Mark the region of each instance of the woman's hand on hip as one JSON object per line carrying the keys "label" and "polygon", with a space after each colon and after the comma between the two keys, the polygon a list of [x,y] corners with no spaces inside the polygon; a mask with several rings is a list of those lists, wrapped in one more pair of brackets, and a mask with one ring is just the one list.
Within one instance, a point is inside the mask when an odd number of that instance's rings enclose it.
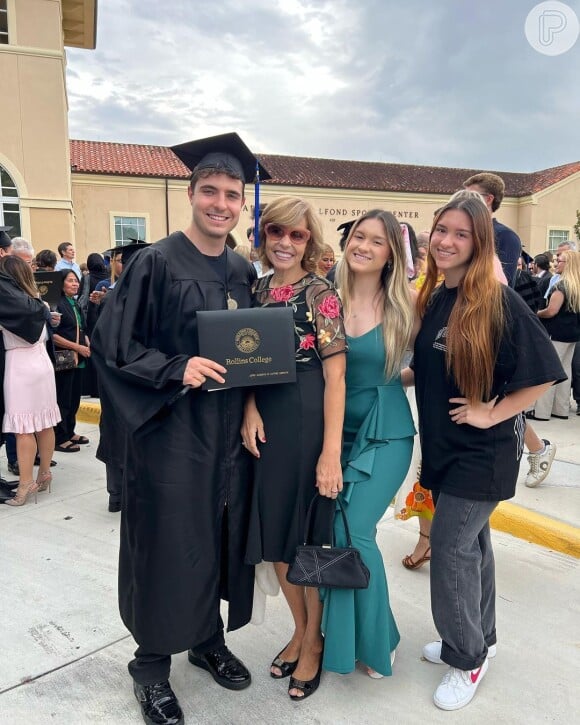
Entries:
{"label": "woman's hand on hip", "polygon": [[449,411],[452,421],[460,425],[467,424],[480,429],[488,429],[497,423],[492,416],[492,412],[495,406],[497,400],[497,396],[488,402],[476,401],[471,401],[466,398],[455,398],[449,399],[449,403],[459,403],[459,406]]}

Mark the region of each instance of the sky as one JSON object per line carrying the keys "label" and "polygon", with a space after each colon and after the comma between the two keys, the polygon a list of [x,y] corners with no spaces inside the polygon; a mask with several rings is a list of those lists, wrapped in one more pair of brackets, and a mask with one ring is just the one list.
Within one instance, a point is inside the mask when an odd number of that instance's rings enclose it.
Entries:
{"label": "sky", "polygon": [[[274,154],[526,172],[580,160],[580,38],[568,52],[555,56],[542,55],[529,45],[523,28],[528,14],[537,2],[524,0],[296,0],[99,0],[97,50],[67,49],[70,137],[75,139],[168,145],[235,130],[255,152]],[[566,3],[580,18],[580,0]]]}

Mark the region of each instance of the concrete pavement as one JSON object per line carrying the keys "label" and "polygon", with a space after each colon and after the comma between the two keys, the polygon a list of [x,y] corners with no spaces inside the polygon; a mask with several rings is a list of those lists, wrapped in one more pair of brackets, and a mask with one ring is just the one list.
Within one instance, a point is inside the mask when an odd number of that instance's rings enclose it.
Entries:
{"label": "concrete pavement", "polygon": [[[405,571],[399,560],[415,546],[417,522],[397,522],[388,514],[379,526],[378,539],[385,561],[393,610],[402,636],[392,678],[375,681],[358,671],[348,676],[325,674],[319,692],[304,703],[292,703],[284,692],[288,684],[268,677],[268,664],[290,636],[289,614],[281,597],[269,599],[264,625],[250,625],[228,636],[228,643],[253,671],[253,686],[240,693],[223,690],[205,673],[189,665],[184,654],[175,656],[171,680],[189,723],[238,725],[294,721],[306,725],[449,722],[462,723],[580,723],[580,692],[577,681],[580,640],[580,561],[575,557],[531,543],[500,531],[494,531],[498,590],[498,652],[471,706],[454,714],[437,711],[430,698],[445,669],[421,660],[421,645],[436,637],[430,614],[428,565],[416,572]],[[118,546],[119,515],[107,513],[104,468],[94,457],[99,432],[95,423],[82,423],[76,430],[92,439],[78,454],[55,454],[53,493],[39,495],[38,506],[31,503],[19,509],[0,506],[0,535],[2,558],[0,677],[0,723],[69,724],[142,722],[125,667],[135,646],[118,617],[116,598],[116,565]],[[525,461],[514,504],[525,511],[577,530],[580,519],[580,416],[568,420],[534,424],[539,434],[556,442],[560,447],[548,482],[536,489],[524,488]],[[7,471],[2,453],[0,470]]]}

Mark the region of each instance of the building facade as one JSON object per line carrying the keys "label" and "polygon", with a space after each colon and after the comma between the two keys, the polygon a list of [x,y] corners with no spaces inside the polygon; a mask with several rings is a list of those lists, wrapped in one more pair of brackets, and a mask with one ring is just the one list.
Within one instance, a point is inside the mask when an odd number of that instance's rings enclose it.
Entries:
{"label": "building facade", "polygon": [[[70,240],[75,244],[79,261],[94,251],[102,251],[136,236],[151,242],[187,225],[191,214],[186,192],[189,172],[167,147],[69,140],[65,75],[67,46],[95,49],[97,0],[0,0],[0,93],[4,101],[0,124],[0,225],[12,226],[11,235],[29,238],[37,250],[48,248],[55,250],[60,242]],[[419,231],[430,227],[434,211],[471,175],[482,169],[463,169],[266,155],[259,158],[273,178],[262,186],[261,198],[265,203],[283,194],[300,195],[311,202],[320,216],[327,242],[337,249],[339,236],[335,227],[373,208],[387,209]],[[528,253],[535,254],[573,237],[577,210],[580,206],[580,162],[531,173],[499,172],[506,184],[506,197],[496,217],[518,232]],[[234,235],[239,242],[245,240],[245,230],[252,223],[251,184],[247,190],[248,203]]]}
{"label": "building facade", "polygon": [[74,227],[65,76],[66,64],[65,46],[94,48],[96,39],[96,0],[0,0],[0,96],[2,100],[2,112],[0,122],[0,225],[12,226],[11,236],[21,235],[56,249],[59,241],[74,239]]}

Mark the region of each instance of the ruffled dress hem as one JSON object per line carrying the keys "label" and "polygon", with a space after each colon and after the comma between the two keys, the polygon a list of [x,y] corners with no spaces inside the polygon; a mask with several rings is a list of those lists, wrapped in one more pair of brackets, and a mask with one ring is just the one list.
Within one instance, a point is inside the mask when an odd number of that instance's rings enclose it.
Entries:
{"label": "ruffled dress hem", "polygon": [[61,419],[60,413],[58,408],[54,409],[49,408],[43,410],[25,413],[5,413],[2,427],[3,433],[28,434],[38,432],[55,426]]}

